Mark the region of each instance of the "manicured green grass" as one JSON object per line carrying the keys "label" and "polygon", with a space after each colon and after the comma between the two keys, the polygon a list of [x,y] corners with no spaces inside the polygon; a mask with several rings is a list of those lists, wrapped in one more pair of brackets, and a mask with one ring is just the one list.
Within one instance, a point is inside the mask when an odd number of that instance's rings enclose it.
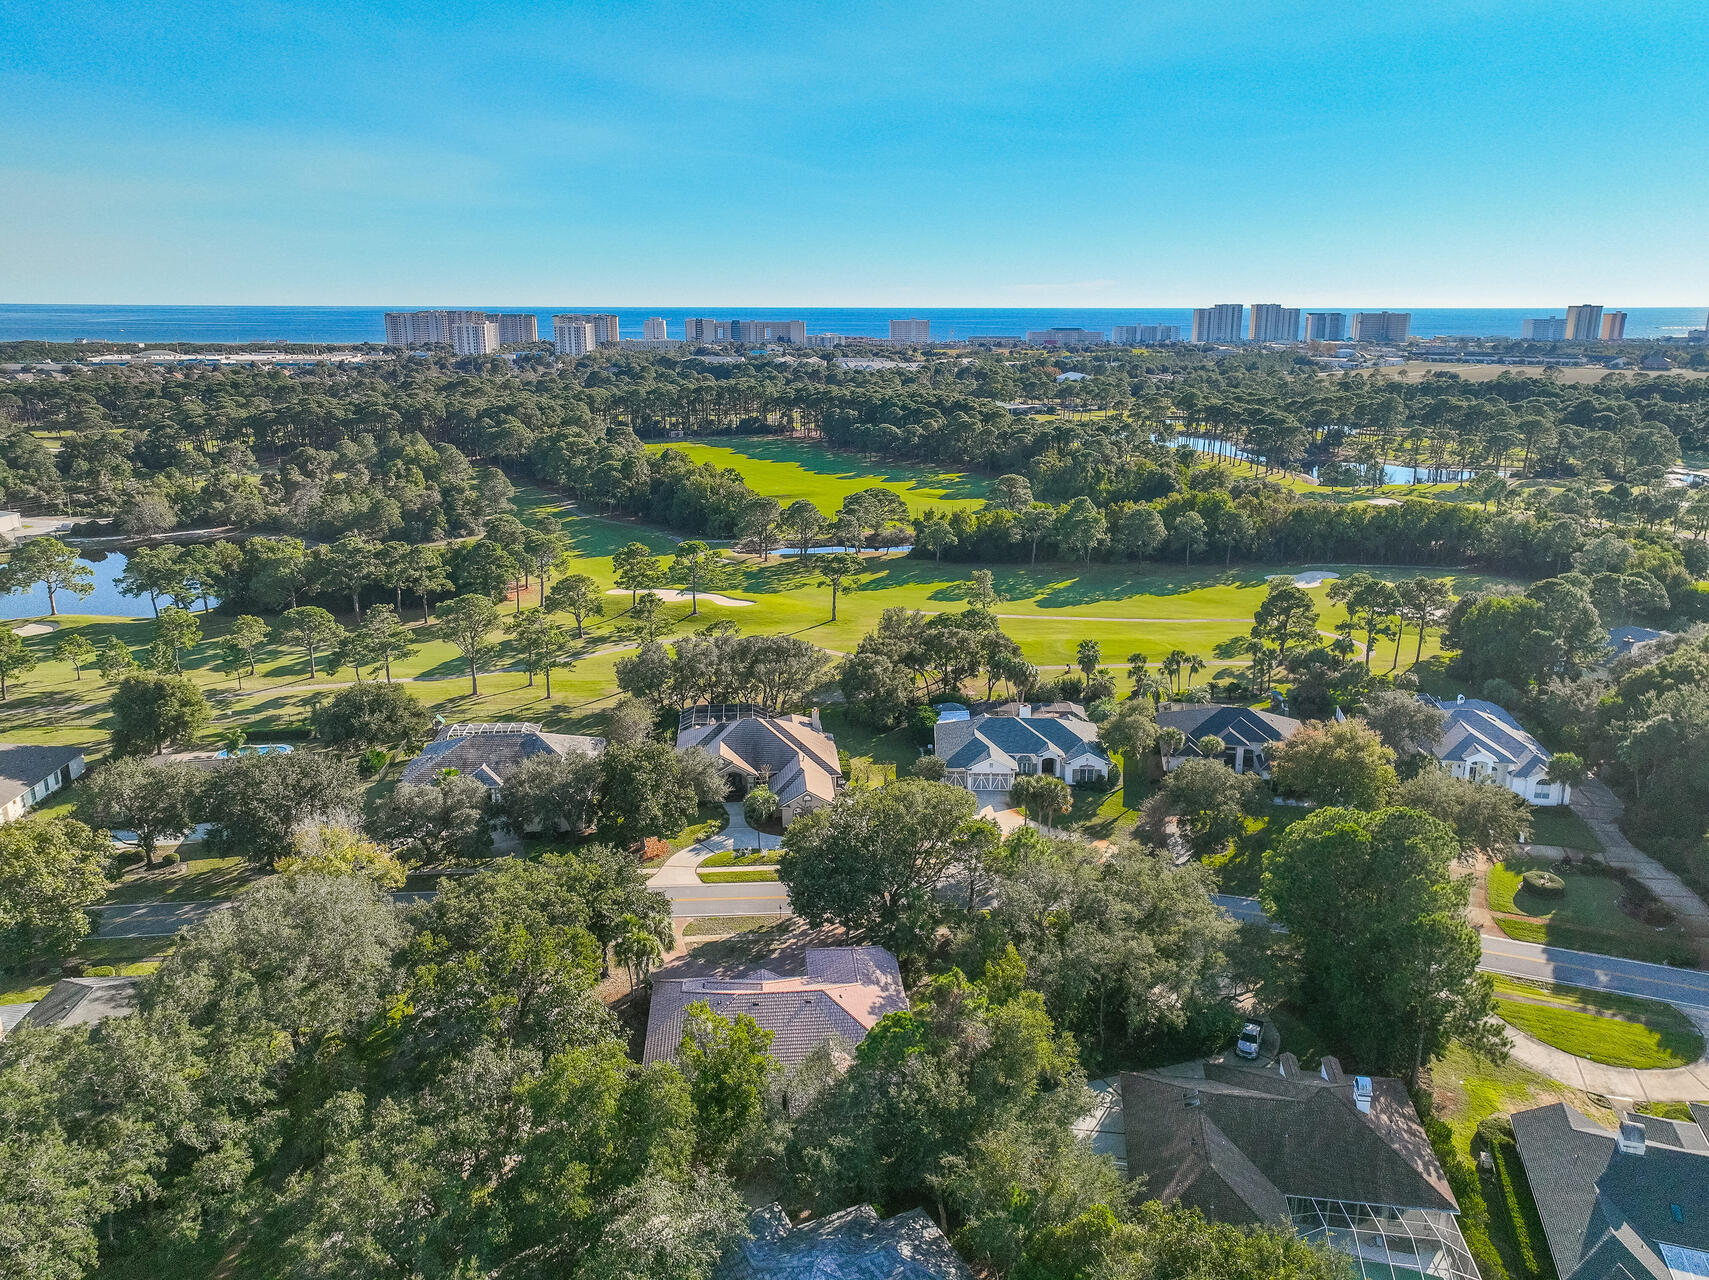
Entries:
{"label": "manicured green grass", "polygon": [[[159,959],[171,951],[176,942],[171,938],[131,938],[101,939],[90,936],[79,944],[72,958],[81,961],[86,967],[113,966],[118,976],[140,976],[158,967]],[[27,1003],[41,999],[63,974],[63,968],[56,966],[45,974],[35,975],[0,972],[0,1004]]]}
{"label": "manicured green grass", "polygon": [[728,814],[721,804],[702,804],[699,809],[696,821],[668,840],[673,852],[679,851],[711,836],[724,829],[728,822]]}
{"label": "manicured green grass", "polygon": [[1522,873],[1537,868],[1560,871],[1560,865],[1544,859],[1513,858],[1491,867],[1487,882],[1488,901],[1498,927],[1509,937],[1533,943],[1622,956],[1657,963],[1669,963],[1691,945],[1678,924],[1662,929],[1652,928],[1626,914],[1618,905],[1625,892],[1622,882],[1612,877],[1564,871],[1565,893],[1559,897],[1545,897],[1523,886]]}
{"label": "manicured green grass", "polygon": [[779,878],[775,868],[757,869],[747,869],[715,871],[697,871],[700,881],[706,884],[748,882],[776,882]]}
{"label": "manicured green grass", "polygon": [[711,869],[729,867],[753,867],[757,866],[774,867],[778,859],[778,850],[762,850],[749,851],[727,850],[712,855],[702,860],[699,864],[700,869]]}
{"label": "manicured green grass", "polygon": [[1612,1123],[1615,1115],[1604,1105],[1596,1104],[1585,1094],[1509,1059],[1501,1064],[1479,1057],[1456,1042],[1430,1069],[1430,1086],[1438,1116],[1451,1126],[1455,1149],[1469,1158],[1472,1139],[1480,1122],[1492,1115],[1519,1111],[1564,1100],[1600,1123]]}
{"label": "manicured green grass", "polygon": [[1499,1247],[1505,1244],[1523,1280],[1556,1280],[1545,1234],[1532,1190],[1515,1142],[1511,1137],[1501,1136],[1488,1144],[1493,1166],[1492,1174],[1482,1177],[1486,1185],[1493,1181],[1495,1194],[1485,1196],[1492,1227],[1491,1235]]}
{"label": "manicured green grass", "polygon": [[176,866],[163,865],[150,870],[138,863],[127,871],[123,879],[109,890],[103,902],[109,905],[154,901],[187,901],[229,898],[245,889],[260,874],[253,864],[241,857],[216,858],[204,855],[200,843],[190,843],[177,848],[182,861]]}
{"label": "manicured green grass", "polygon": [[1497,1009],[1502,1019],[1538,1039],[1567,1052],[1605,1065],[1643,1069],[1678,1067],[1694,1062],[1704,1054],[1704,1040],[1692,1022],[1672,1006],[1657,1001],[1496,977]]}
{"label": "manicured green grass", "polygon": [[780,918],[775,915],[760,916],[740,916],[706,917],[689,921],[682,930],[683,937],[721,936],[727,934],[738,934],[777,927]]}
{"label": "manicured green grass", "polygon": [[883,463],[814,443],[773,437],[739,438],[725,443],[678,442],[647,446],[652,453],[670,449],[683,454],[695,463],[739,470],[748,486],[757,493],[786,502],[804,498],[814,503],[827,515],[833,515],[848,494],[869,487],[885,487],[899,494],[914,513],[933,506],[949,508],[980,506],[986,496],[988,481],[965,473],[940,471],[898,463]]}
{"label": "manicured green grass", "polygon": [[1603,851],[1603,846],[1588,824],[1567,805],[1535,807],[1531,808],[1531,843],[1559,846],[1599,854]]}

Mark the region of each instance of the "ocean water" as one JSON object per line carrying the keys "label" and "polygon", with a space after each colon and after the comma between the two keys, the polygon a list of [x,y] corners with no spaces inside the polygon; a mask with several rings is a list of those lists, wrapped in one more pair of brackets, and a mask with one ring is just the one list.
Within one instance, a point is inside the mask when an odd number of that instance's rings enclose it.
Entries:
{"label": "ocean water", "polygon": [[[549,335],[552,313],[597,312],[618,314],[622,336],[640,338],[646,317],[664,316],[670,337],[681,337],[686,316],[709,316],[721,319],[802,319],[809,334],[830,332],[852,336],[887,337],[890,318],[929,318],[933,337],[942,339],[1024,334],[1029,330],[1072,326],[1109,332],[1115,324],[1159,323],[1191,328],[1189,308],[808,308],[791,306],[734,308],[712,304],[690,307],[615,307],[583,303],[539,307],[455,301],[369,307],[140,306],[0,304],[0,341],[30,339],[69,342],[79,339],[164,344],[175,342],[283,343],[288,342],[358,343],[383,341],[385,311],[448,307],[538,313],[542,335]],[[1414,336],[1519,337],[1524,318],[1565,314],[1565,304],[1503,309],[1410,308],[1396,303],[1389,310],[1411,311]],[[1626,332],[1629,338],[1684,338],[1690,328],[1704,328],[1709,306],[1630,309]],[[1314,304],[1301,310],[1353,312],[1354,307]]]}

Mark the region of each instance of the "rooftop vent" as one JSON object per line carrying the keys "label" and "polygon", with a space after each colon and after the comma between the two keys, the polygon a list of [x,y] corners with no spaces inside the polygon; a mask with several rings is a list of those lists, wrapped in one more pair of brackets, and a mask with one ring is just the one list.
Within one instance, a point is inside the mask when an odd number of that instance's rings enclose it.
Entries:
{"label": "rooftop vent", "polygon": [[1373,1086],[1372,1079],[1367,1076],[1356,1076],[1354,1082],[1354,1100],[1359,1111],[1367,1114],[1371,1111],[1373,1099]]}
{"label": "rooftop vent", "polygon": [[1202,1100],[1200,1092],[1196,1088],[1188,1091],[1185,1096],[1184,1101],[1184,1105],[1189,1108],[1194,1108],[1202,1105]]}
{"label": "rooftop vent", "polygon": [[1642,1157],[1646,1150],[1646,1128],[1641,1122],[1629,1118],[1622,1121],[1619,1131],[1618,1148],[1621,1153]]}

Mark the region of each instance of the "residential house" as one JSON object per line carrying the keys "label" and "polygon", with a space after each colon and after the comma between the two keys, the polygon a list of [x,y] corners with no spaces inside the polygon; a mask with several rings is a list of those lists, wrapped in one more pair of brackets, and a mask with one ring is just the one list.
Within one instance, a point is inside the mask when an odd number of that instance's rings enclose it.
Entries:
{"label": "residential house", "polygon": [[1610,627],[1609,634],[1609,660],[1633,653],[1654,642],[1672,636],[1671,632],[1633,625]]}
{"label": "residential house", "polygon": [[775,1202],[749,1216],[750,1237],[735,1248],[716,1272],[718,1280],[973,1280],[973,1275],[928,1213],[919,1208],[882,1220],[870,1205],[858,1205],[814,1221],[793,1225]]}
{"label": "residential house", "polygon": [[83,752],[76,748],[26,744],[0,744],[0,822],[16,820],[41,800],[83,774],[85,767]]}
{"label": "residential house", "polygon": [[136,977],[83,977],[61,979],[52,986],[44,997],[33,1005],[21,1020],[20,1025],[45,1026],[66,1026],[89,1025],[114,1016],[126,1016],[133,1012]]}
{"label": "residential house", "polygon": [[808,948],[803,976],[785,976],[764,967],[738,976],[654,977],[643,1063],[671,1060],[680,1048],[686,1008],[701,1001],[725,1019],[747,1014],[773,1035],[770,1053],[780,1064],[797,1065],[823,1044],[851,1050],[885,1014],[909,1009],[896,958],[882,947]]}
{"label": "residential house", "polygon": [[1441,735],[1430,751],[1453,776],[1503,785],[1536,806],[1557,806],[1570,802],[1571,785],[1551,782],[1546,776],[1551,754],[1507,712],[1495,703],[1462,695],[1450,702],[1421,694],[1418,700],[1443,711],[1447,717]]}
{"label": "residential house", "polygon": [[683,712],[679,718],[678,749],[699,748],[715,758],[732,787],[732,798],[739,798],[762,783],[778,797],[780,820],[785,827],[802,815],[832,802],[845,781],[835,741],[823,728],[816,708],[810,715],[775,715],[748,704],[697,705]]}
{"label": "residential house", "polygon": [[1284,1054],[1275,1066],[1263,1068],[1215,1060],[1121,1076],[1121,1095],[1128,1176],[1140,1179],[1139,1195],[1197,1209],[1211,1220],[1238,1225],[1280,1224],[1349,1256],[1362,1280],[1480,1280],[1457,1223],[1458,1204],[1402,1083],[1392,1078],[1347,1077],[1334,1058],[1325,1058],[1320,1073],[1304,1073],[1292,1054]]}
{"label": "residential house", "polygon": [[1513,1114],[1513,1129],[1557,1275],[1563,1280],[1701,1280],[1709,1270],[1709,1106],[1691,1104],[1692,1121],[1627,1115],[1616,1132],[1606,1129],[1566,1104],[1558,1103]]}
{"label": "residential house", "polygon": [[473,777],[494,792],[500,789],[505,778],[525,761],[545,754],[564,756],[573,752],[597,756],[607,745],[604,738],[546,732],[540,725],[525,722],[457,723],[442,727],[436,737],[404,768],[399,781],[414,785],[431,785],[444,769],[452,769],[461,775]]}
{"label": "residential house", "polygon": [[1206,736],[1215,736],[1225,744],[1221,759],[1237,773],[1253,772],[1269,777],[1268,753],[1278,744],[1292,738],[1302,727],[1302,722],[1287,716],[1248,707],[1201,704],[1161,709],[1156,716],[1157,726],[1178,729],[1184,736],[1184,742],[1176,752],[1161,757],[1165,772],[1172,771],[1186,761],[1204,756],[1197,743]]}
{"label": "residential house", "polygon": [[977,793],[1006,793],[1019,775],[1042,774],[1060,777],[1073,785],[1106,781],[1113,765],[1110,757],[1097,742],[1098,730],[1078,704],[1064,703],[1009,704],[981,714],[963,717],[956,710],[941,715],[934,729],[934,751],[947,765],[945,781]]}

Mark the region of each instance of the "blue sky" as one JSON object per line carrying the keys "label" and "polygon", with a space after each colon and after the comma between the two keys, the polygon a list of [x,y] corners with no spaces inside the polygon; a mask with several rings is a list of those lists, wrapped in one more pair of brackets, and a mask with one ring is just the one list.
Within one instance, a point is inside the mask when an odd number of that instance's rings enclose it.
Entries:
{"label": "blue sky", "polygon": [[403,6],[356,3],[12,3],[0,43],[0,301],[167,303],[492,303],[1178,306],[1241,298],[1495,307],[1588,298],[1629,306],[1698,303],[1709,295],[1709,5],[1694,3],[1120,4],[619,4],[570,1]]}

